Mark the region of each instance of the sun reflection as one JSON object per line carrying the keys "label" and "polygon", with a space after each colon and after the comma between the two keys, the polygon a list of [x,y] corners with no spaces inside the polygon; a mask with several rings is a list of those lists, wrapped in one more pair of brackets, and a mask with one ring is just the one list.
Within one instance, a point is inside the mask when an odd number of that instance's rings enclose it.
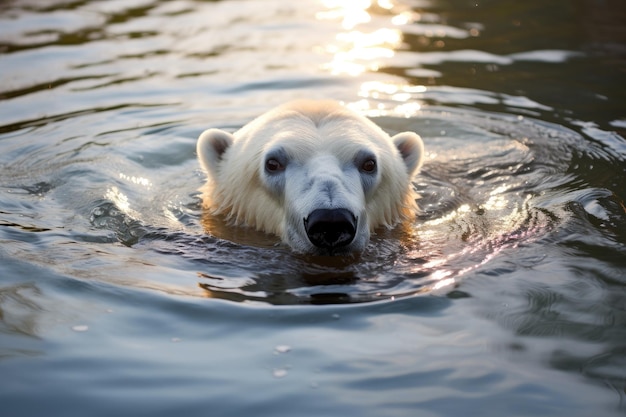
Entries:
{"label": "sun reflection", "polygon": [[406,25],[411,23],[419,19],[419,14],[409,11],[405,11],[396,15],[391,19],[391,23],[398,26]]}
{"label": "sun reflection", "polygon": [[[350,108],[371,117],[378,117],[391,114],[402,117],[411,117],[421,110],[422,106],[420,100],[421,94],[427,91],[426,87],[421,85],[415,86],[404,84],[375,81],[370,81],[362,84],[358,94],[362,99],[349,105]],[[384,101],[391,103],[391,107],[382,103],[379,101]],[[372,102],[379,102],[373,107]]]}
{"label": "sun reflection", "polygon": [[469,213],[471,211],[471,207],[467,204],[463,204],[458,208],[454,211],[446,215],[439,218],[434,219],[426,223],[430,226],[435,226],[443,224],[448,222],[458,217],[463,214]]}
{"label": "sun reflection", "polygon": [[142,177],[140,177],[130,176],[123,173],[119,173],[119,178],[133,183],[134,184],[143,186],[147,188],[151,188],[152,184],[149,179]]}
{"label": "sun reflection", "polygon": [[[373,20],[369,9],[374,6],[371,0],[322,0],[323,5],[329,10],[317,13],[316,18],[320,20],[340,20],[343,31],[335,37],[336,42],[325,47],[325,52],[332,54],[333,60],[325,66],[332,74],[337,75],[345,74],[353,76],[357,76],[367,71],[377,71],[381,60],[393,57],[402,42],[402,34],[399,30],[390,28],[380,28],[373,30],[356,30],[357,26],[367,24]],[[394,5],[388,0],[378,2],[377,6],[388,11]]]}
{"label": "sun reflection", "polygon": [[362,23],[366,23],[370,21],[371,17],[367,10],[371,7],[372,3],[370,0],[322,0],[322,4],[329,10],[327,11],[317,13],[316,18],[320,20],[333,20],[342,19],[342,28],[349,30]]}
{"label": "sun reflection", "polygon": [[326,46],[326,52],[331,53],[333,57],[332,61],[325,66],[333,75],[338,75],[345,74],[353,76],[357,76],[367,71],[376,71],[379,69],[381,60],[392,58],[395,54],[394,50],[400,45],[402,37],[399,31],[391,29],[379,29],[370,33],[365,33],[357,30],[353,30],[349,32],[339,33],[336,37],[337,43]]}
{"label": "sun reflection", "polygon": [[[104,198],[105,198],[113,203],[120,211],[129,216],[135,218],[139,218],[139,213],[131,207],[131,204],[127,195],[122,192],[117,186],[110,186],[104,194]],[[151,189],[152,185],[153,185],[149,179],[142,177],[131,176],[120,172],[119,174],[119,178],[125,181]]]}
{"label": "sun reflection", "polygon": [[138,218],[139,214],[134,210],[131,207],[128,197],[115,186],[111,186],[105,193],[104,198],[112,202],[118,210],[127,215],[134,218]]}
{"label": "sun reflection", "polygon": [[395,83],[388,83],[377,81],[370,81],[362,84],[359,94],[366,97],[371,97],[381,93],[388,95],[404,94],[407,97],[412,96],[416,93],[422,93],[427,90],[425,86],[414,86]]}
{"label": "sun reflection", "polygon": [[[403,47],[403,27],[417,22],[422,17],[408,6],[392,0],[321,0],[322,5],[328,10],[317,13],[316,18],[320,20],[339,21],[342,31],[336,35],[334,41],[322,47],[321,52],[332,55],[332,59],[322,67],[334,75],[356,77],[368,72],[377,72],[387,63],[396,56],[396,51]],[[408,117],[413,116],[421,110],[420,95],[426,91],[426,87],[403,84],[396,79],[392,82],[374,81],[364,82],[359,91],[360,100],[350,105],[350,107],[371,117],[393,114],[397,116]]]}
{"label": "sun reflection", "polygon": [[454,278],[446,278],[438,281],[432,286],[432,290],[435,291],[439,290],[446,287],[454,285],[456,281]]}
{"label": "sun reflection", "polygon": [[504,209],[508,207],[508,200],[504,196],[495,194],[491,196],[482,206],[484,210],[492,211],[495,210],[500,210]]}

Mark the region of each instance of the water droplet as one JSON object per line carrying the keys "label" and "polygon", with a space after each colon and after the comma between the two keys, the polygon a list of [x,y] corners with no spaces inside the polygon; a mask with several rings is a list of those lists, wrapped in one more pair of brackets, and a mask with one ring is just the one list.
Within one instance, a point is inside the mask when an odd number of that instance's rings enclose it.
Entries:
{"label": "water droplet", "polygon": [[76,332],[84,332],[88,331],[89,327],[86,325],[76,325],[72,327],[72,330]]}
{"label": "water droplet", "polygon": [[336,313],[334,315],[333,313],[331,317],[334,318],[332,319],[338,320],[340,319],[340,315]]}
{"label": "water droplet", "polygon": [[273,376],[276,378],[281,378],[285,377],[288,373],[287,369],[282,368],[278,368],[273,370]]}
{"label": "water droplet", "polygon": [[275,353],[283,354],[284,353],[288,353],[290,350],[291,352],[291,347],[288,345],[277,345],[274,349]]}

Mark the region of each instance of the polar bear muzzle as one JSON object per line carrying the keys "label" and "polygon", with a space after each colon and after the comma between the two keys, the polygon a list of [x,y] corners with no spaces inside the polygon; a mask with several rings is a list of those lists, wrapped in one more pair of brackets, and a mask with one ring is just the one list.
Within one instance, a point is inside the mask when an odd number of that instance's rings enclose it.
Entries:
{"label": "polar bear muzzle", "polygon": [[306,232],[308,238],[312,244],[321,249],[330,250],[347,246],[353,241],[356,234],[358,218],[347,209],[340,208],[338,209],[317,209],[310,213],[308,217],[303,219]]}

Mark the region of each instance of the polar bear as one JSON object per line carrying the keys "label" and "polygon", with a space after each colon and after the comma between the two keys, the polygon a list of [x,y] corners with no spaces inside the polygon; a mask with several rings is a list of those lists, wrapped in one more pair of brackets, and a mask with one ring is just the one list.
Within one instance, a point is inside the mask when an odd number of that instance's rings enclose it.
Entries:
{"label": "polar bear", "polygon": [[411,180],[422,164],[424,149],[420,136],[412,132],[404,132],[391,137],[369,119],[333,101],[300,100],[280,106],[260,116],[233,134],[214,128],[202,132],[197,143],[197,153],[200,163],[208,178],[203,189],[203,208],[213,215],[222,215],[234,226],[246,226],[278,236],[296,252],[317,255],[337,255],[358,253],[364,250],[374,229],[383,226],[390,228],[403,221],[413,219],[417,211],[416,196]]}

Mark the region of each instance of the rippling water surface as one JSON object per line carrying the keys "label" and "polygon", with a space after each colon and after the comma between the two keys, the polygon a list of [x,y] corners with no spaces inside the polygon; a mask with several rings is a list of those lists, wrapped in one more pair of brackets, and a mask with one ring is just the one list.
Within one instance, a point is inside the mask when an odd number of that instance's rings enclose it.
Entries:
{"label": "rippling water surface", "polygon": [[[626,409],[626,115],[624,10],[619,1],[370,1],[313,0],[297,1],[13,1],[0,3],[0,376],[0,401],[7,416],[64,415],[311,415],[396,416],[519,415],[621,415]],[[225,240],[206,234],[198,189],[205,179],[195,158],[195,139],[208,126],[235,130],[260,113],[290,98],[334,98],[372,118],[390,133],[412,129],[424,137],[426,164],[415,182],[422,211],[414,223],[400,230],[378,230],[366,252],[356,258],[321,259],[295,255],[270,236],[238,228]]]}

